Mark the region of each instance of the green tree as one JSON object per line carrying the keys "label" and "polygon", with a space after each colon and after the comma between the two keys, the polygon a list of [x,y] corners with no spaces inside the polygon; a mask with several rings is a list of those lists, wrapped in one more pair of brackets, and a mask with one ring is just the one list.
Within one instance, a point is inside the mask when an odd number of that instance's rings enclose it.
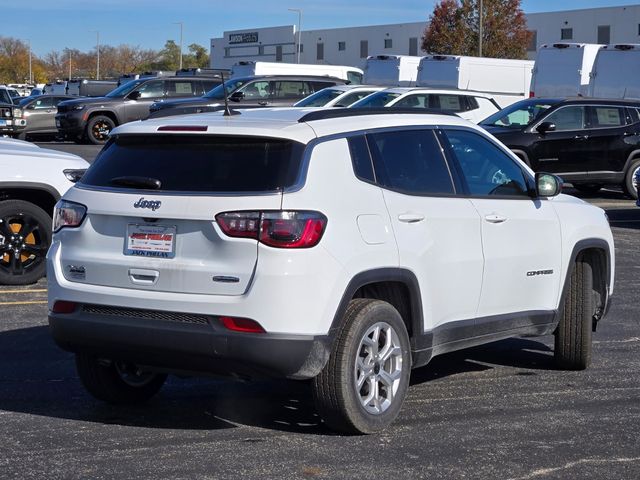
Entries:
{"label": "green tree", "polygon": [[206,48],[198,44],[194,43],[188,46],[189,52],[191,52],[183,57],[183,64],[185,68],[205,68],[209,67],[209,55]]}
{"label": "green tree", "polygon": [[[431,53],[466,55],[479,55],[479,29],[480,23],[479,0],[442,0],[435,7],[422,38],[422,50]],[[487,57],[506,58],[526,58],[527,49],[532,33],[527,30],[525,17],[521,7],[521,0],[483,0],[482,19],[482,54]]]}

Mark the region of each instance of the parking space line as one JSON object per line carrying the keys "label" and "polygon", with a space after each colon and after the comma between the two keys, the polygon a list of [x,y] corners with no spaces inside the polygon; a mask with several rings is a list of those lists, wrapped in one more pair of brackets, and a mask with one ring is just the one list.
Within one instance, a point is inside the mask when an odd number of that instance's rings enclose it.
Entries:
{"label": "parking space line", "polygon": [[47,289],[27,289],[23,290],[0,290],[0,295],[6,294],[25,293],[42,293],[47,292]]}
{"label": "parking space line", "polygon": [[45,304],[48,302],[46,301],[18,301],[16,302],[0,302],[0,306],[15,305],[24,305],[41,304]]}

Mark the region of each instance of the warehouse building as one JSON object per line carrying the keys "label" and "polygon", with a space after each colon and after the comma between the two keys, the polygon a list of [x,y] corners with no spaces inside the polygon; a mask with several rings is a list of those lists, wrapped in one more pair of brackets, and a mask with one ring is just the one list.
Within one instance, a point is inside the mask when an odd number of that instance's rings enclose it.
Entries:
{"label": "warehouse building", "polygon": [[[298,57],[295,46],[300,43],[299,63],[317,63],[363,67],[368,55],[424,55],[419,46],[427,22],[408,23],[301,31],[299,37],[295,25],[227,31],[222,38],[212,38],[210,48],[211,68],[228,68],[240,61],[264,61],[297,63]],[[540,45],[560,41],[586,43],[640,43],[640,5],[634,5],[527,14],[527,26],[534,34],[528,49],[528,58],[534,58],[536,50]]]}

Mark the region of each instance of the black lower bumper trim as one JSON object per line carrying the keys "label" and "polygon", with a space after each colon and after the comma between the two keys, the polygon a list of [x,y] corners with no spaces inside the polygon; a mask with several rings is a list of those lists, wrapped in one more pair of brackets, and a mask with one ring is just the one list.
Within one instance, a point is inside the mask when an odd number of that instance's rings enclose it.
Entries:
{"label": "black lower bumper trim", "polygon": [[49,314],[49,322],[53,338],[60,347],[71,352],[81,352],[112,359],[123,360],[168,371],[197,372],[248,377],[265,376],[303,379],[315,377],[324,366],[329,356],[329,337],[267,334],[251,334],[231,332],[215,325],[185,324],[159,320],[90,314],[79,311],[71,314]]}

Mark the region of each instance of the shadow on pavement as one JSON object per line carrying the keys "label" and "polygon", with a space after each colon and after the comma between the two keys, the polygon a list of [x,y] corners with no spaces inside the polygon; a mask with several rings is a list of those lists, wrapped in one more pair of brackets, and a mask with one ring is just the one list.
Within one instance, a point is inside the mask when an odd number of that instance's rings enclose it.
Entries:
{"label": "shadow on pavement", "polygon": [[[283,380],[266,380],[247,382],[225,379],[171,377],[158,395],[145,405],[130,407],[109,405],[93,399],[82,387],[76,375],[73,355],[59,349],[54,343],[46,326],[27,328],[0,332],[0,410],[89,422],[162,429],[191,430],[214,430],[246,425],[291,432],[328,435],[332,433],[324,427],[315,411],[309,383]],[[490,369],[497,365],[529,369],[553,369],[553,361],[548,348],[544,344],[526,339],[511,339],[437,357],[428,365],[412,372],[412,385],[448,376]]]}
{"label": "shadow on pavement", "polygon": [[611,227],[631,229],[640,229],[640,206],[635,208],[621,209],[607,209],[606,211]]}

